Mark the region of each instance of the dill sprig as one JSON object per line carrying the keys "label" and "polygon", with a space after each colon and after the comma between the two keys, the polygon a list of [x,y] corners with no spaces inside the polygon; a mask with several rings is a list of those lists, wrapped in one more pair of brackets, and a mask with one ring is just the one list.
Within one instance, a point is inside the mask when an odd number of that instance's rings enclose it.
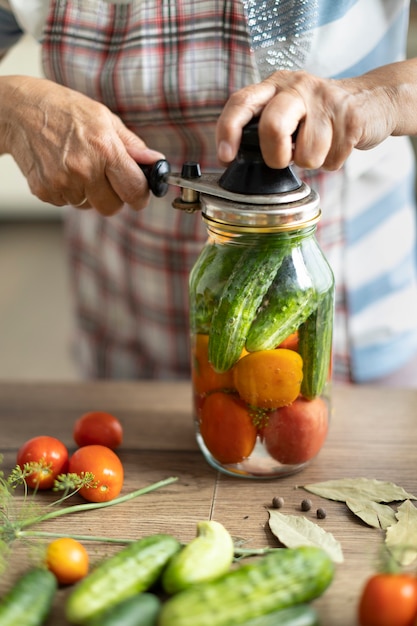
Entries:
{"label": "dill sprig", "polygon": [[[93,473],[87,472],[80,474],[69,473],[59,475],[54,482],[53,491],[63,493],[60,497],[46,505],[42,503],[36,488],[30,490],[25,479],[33,473],[48,467],[44,462],[38,463],[32,462],[24,464],[23,467],[17,466],[12,469],[9,475],[5,477],[4,472],[0,469],[0,574],[3,572],[12,553],[13,545],[16,541],[31,539],[50,539],[64,536],[80,540],[96,541],[122,544],[131,543],[131,539],[89,535],[80,535],[69,533],[56,533],[52,531],[44,531],[32,528],[47,521],[74,513],[81,513],[117,505],[134,499],[145,494],[167,486],[176,481],[177,477],[170,477],[134,491],[105,502],[88,502],[62,506],[69,499],[79,492],[82,487],[94,488],[97,484]],[[15,494],[18,486],[23,487],[23,496],[18,499]],[[0,464],[2,459],[0,454]]]}

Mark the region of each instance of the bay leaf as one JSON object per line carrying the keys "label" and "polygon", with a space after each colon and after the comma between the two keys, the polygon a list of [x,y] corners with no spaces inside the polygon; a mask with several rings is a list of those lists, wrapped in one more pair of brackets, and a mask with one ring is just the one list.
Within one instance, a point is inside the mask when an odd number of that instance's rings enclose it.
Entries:
{"label": "bay leaf", "polygon": [[297,515],[288,515],[281,513],[274,509],[269,509],[269,525],[272,532],[279,540],[282,544],[288,548],[294,548],[307,545],[319,547],[323,549],[335,563],[342,563],[344,559],[343,553],[341,545],[330,532],[326,531],[321,527],[303,516]]}
{"label": "bay leaf", "polygon": [[346,500],[346,504],[353,513],[368,525],[372,527],[384,530],[396,522],[395,511],[387,504],[366,500],[350,498]]}
{"label": "bay leaf", "polygon": [[408,500],[417,500],[417,497],[407,492],[401,487],[397,486],[395,483],[360,477],[358,478],[351,478],[339,479],[304,485],[303,489],[327,499],[346,502],[349,499],[369,500],[375,502],[382,502],[387,503]]}
{"label": "bay leaf", "polygon": [[398,507],[396,515],[397,523],[387,528],[385,542],[387,547],[397,562],[404,566],[407,566],[413,563],[417,557],[417,509],[408,499]]}

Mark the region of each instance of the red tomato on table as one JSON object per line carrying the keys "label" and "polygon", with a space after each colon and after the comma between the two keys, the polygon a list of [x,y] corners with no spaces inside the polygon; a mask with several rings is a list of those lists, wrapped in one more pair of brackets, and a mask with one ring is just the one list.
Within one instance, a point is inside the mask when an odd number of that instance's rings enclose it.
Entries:
{"label": "red tomato on table", "polygon": [[68,451],[65,445],[59,439],[49,436],[37,436],[25,442],[18,451],[17,456],[17,463],[22,469],[25,463],[33,462],[38,463],[43,463],[41,467],[25,478],[26,482],[29,487],[43,490],[52,488],[55,480],[58,475],[66,472],[68,467]]}
{"label": "red tomato on table", "polygon": [[69,461],[69,472],[81,475],[90,472],[94,475],[96,486],[92,487],[82,487],[79,492],[86,500],[93,502],[103,502],[111,500],[117,497],[122,489],[124,478],[124,471],[123,466],[119,458],[114,451],[105,446],[99,445],[88,445],[80,448],[74,452]]}
{"label": "red tomato on table", "polygon": [[368,579],[363,589],[358,609],[359,626],[414,626],[417,620],[417,579],[410,574],[402,573],[376,573]]}
{"label": "red tomato on table", "polygon": [[109,413],[100,411],[92,411],[84,414],[75,422],[73,432],[73,437],[76,444],[81,447],[87,445],[103,445],[115,449],[121,445],[123,437],[123,429],[121,423],[116,417]]}

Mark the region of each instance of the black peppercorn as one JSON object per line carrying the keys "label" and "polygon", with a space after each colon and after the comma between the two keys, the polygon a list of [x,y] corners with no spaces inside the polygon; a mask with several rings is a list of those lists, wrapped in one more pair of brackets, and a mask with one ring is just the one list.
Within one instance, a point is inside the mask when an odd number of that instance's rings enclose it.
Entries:
{"label": "black peppercorn", "polygon": [[301,503],[301,510],[305,512],[310,510],[312,506],[312,504],[311,500],[307,499],[304,499]]}

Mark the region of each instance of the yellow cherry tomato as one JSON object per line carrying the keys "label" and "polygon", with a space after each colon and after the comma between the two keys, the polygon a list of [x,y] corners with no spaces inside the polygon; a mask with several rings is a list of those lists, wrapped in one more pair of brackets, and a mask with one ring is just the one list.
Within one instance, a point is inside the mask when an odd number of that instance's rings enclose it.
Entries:
{"label": "yellow cherry tomato", "polygon": [[63,585],[73,584],[87,575],[89,568],[89,559],[88,554],[84,546],[77,541],[69,537],[59,538],[53,541],[48,545],[46,553],[46,564],[48,568],[56,577],[59,583]]}

